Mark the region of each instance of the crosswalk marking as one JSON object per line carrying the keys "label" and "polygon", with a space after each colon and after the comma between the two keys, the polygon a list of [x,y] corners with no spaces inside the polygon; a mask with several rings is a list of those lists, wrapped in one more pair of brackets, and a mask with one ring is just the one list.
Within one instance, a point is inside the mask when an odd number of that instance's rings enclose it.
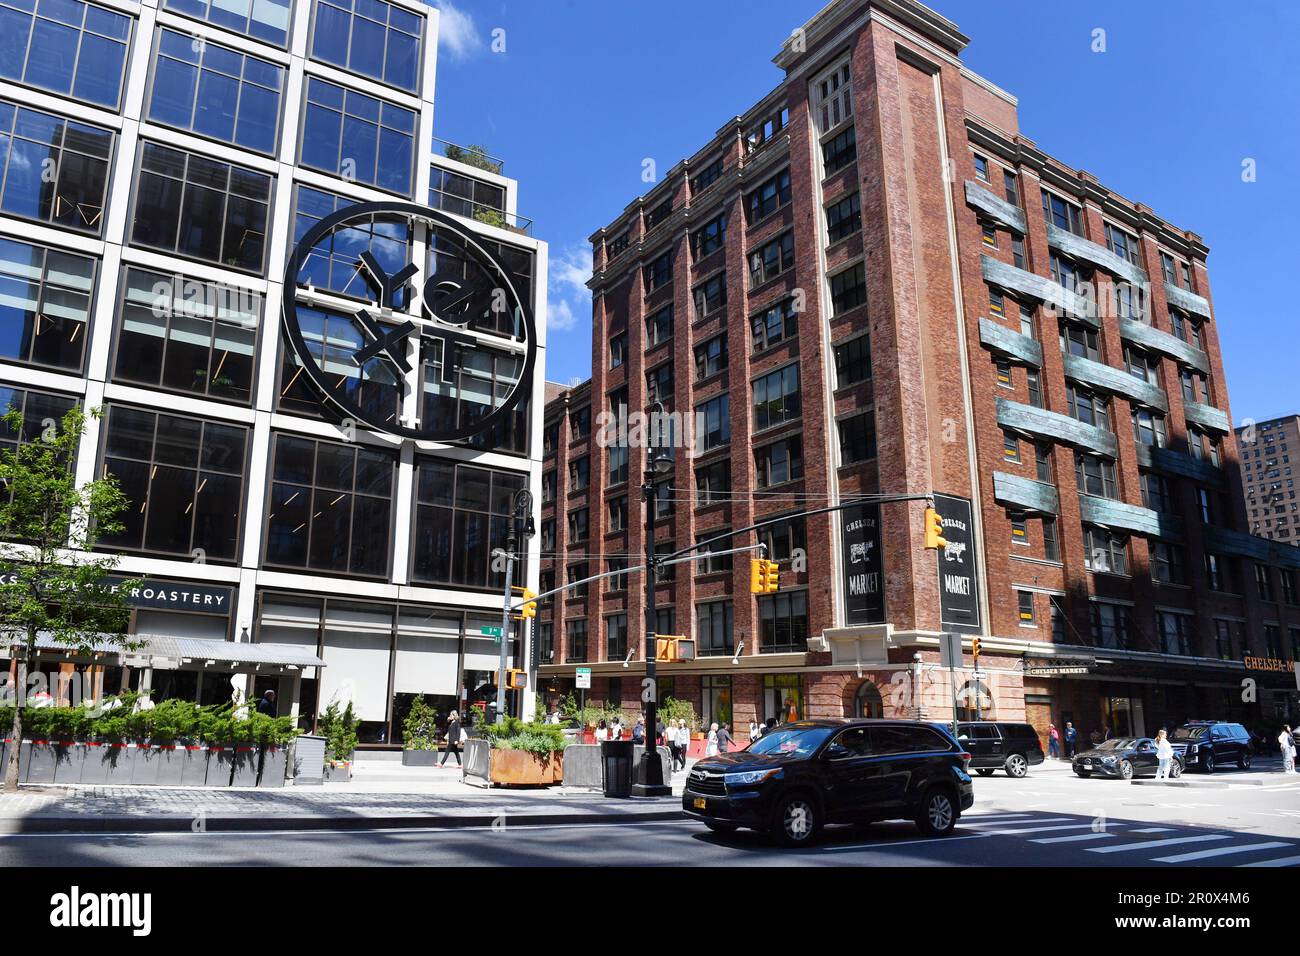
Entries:
{"label": "crosswalk marking", "polygon": [[1244,868],[1249,867],[1288,867],[1300,865],[1300,856],[1289,856],[1239,865]]}
{"label": "crosswalk marking", "polygon": [[1109,839],[1114,838],[1116,834],[1108,832],[1096,832],[1076,835],[1034,839],[1028,842],[1039,844],[1051,844],[1077,842],[1081,842],[1102,839]]}
{"label": "crosswalk marking", "polygon": [[1093,823],[1076,823],[1064,825],[1005,828],[1000,828],[984,832],[1000,835],[1020,835],[1045,832],[1091,828]]}
{"label": "crosswalk marking", "polygon": [[1087,852],[1100,853],[1111,853],[1189,843],[1209,842],[1229,839],[1228,835],[1200,835],[1198,836],[1180,837],[1150,840],[1105,847],[1093,848],[1088,848]]}
{"label": "crosswalk marking", "polygon": [[1217,857],[1260,850],[1288,847],[1292,845],[1284,842],[1273,841],[1269,842],[1215,848],[1170,856],[1154,858],[1154,862],[1170,863],[1189,862],[1194,860]]}
{"label": "crosswalk marking", "polygon": [[1134,829],[1129,832],[1136,833],[1140,833],[1145,834],[1150,833],[1173,832],[1173,828],[1165,827],[1152,827],[1148,828]]}
{"label": "crosswalk marking", "polygon": [[1035,824],[1046,823],[1063,823],[1078,820],[1074,817],[1047,817],[1029,820],[1009,820],[991,821],[992,825],[986,828],[987,832],[1010,832],[1003,828],[1004,825],[1017,826],[1031,822]]}

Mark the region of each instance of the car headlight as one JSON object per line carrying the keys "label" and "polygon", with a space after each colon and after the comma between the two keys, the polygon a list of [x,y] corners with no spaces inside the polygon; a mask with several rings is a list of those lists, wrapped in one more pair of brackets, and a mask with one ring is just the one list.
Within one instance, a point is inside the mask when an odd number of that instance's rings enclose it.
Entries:
{"label": "car headlight", "polygon": [[754,771],[728,773],[724,774],[724,783],[728,786],[751,786],[765,781],[769,779],[778,779],[784,774],[781,767]]}
{"label": "car headlight", "polygon": [[1115,758],[1110,756],[1102,758],[1105,765],[1113,765],[1115,762]]}

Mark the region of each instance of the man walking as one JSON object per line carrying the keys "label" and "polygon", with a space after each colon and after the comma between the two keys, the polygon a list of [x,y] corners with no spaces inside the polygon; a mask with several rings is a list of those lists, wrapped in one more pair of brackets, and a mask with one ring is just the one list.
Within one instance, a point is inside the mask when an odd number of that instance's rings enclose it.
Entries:
{"label": "man walking", "polygon": [[1066,759],[1072,759],[1075,755],[1077,736],[1077,731],[1071,722],[1067,721],[1064,734]]}
{"label": "man walking", "polygon": [[677,754],[682,770],[686,770],[688,752],[690,741],[690,732],[684,718],[680,718],[678,722],[677,733],[677,746],[678,750]]}

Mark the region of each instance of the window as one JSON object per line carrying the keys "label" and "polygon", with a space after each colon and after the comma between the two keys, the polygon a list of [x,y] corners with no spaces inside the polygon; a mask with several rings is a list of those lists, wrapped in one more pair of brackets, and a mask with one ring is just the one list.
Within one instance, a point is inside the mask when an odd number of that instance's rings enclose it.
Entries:
{"label": "window", "polygon": [[628,481],[629,470],[629,450],[627,446],[621,445],[607,445],[608,455],[608,468],[609,484],[613,485]]}
{"label": "window", "polygon": [[673,332],[673,307],[669,305],[655,312],[646,319],[646,330],[647,348],[653,347],[670,339]]}
{"label": "window", "polygon": [[1264,643],[1266,656],[1274,658],[1281,658],[1282,654],[1280,638],[1280,630],[1277,624],[1264,624]]}
{"label": "window", "polygon": [[[733,566],[731,554],[714,556],[716,552],[729,550],[732,546],[731,539],[721,537],[727,533],[727,529],[711,529],[698,538],[696,543],[698,550],[694,553],[700,556],[694,563],[696,574],[706,574],[731,571]],[[705,545],[706,540],[713,542]]]}
{"label": "window", "polygon": [[1205,557],[1208,585],[1213,590],[1223,592],[1230,592],[1234,590],[1232,574],[1232,565],[1230,559],[1214,553],[1207,553]]}
{"label": "window", "polygon": [[756,431],[796,419],[800,416],[799,370],[797,364],[791,364],[753,381],[753,401]]}
{"label": "window", "polygon": [[608,500],[607,505],[609,520],[608,532],[620,532],[626,530],[628,525],[628,497],[624,495]]}
{"label": "window", "polygon": [[1272,602],[1277,600],[1268,566],[1256,563],[1253,567],[1258,596],[1262,600]]}
{"label": "window", "polygon": [[696,615],[698,652],[700,656],[730,655],[734,653],[733,636],[733,604],[729,601],[719,601],[699,604],[696,608]]}
{"label": "window", "polygon": [[834,65],[812,80],[810,86],[812,93],[812,112],[817,122],[817,134],[827,133],[853,116],[850,67],[847,59]]}
{"label": "window", "polygon": [[[1220,464],[1219,443],[1218,439],[1193,426],[1188,426],[1187,435],[1189,450],[1193,457],[1209,462],[1217,468]],[[1276,469],[1269,473],[1269,477],[1277,477]],[[1269,462],[1270,467],[1276,462]]]}
{"label": "window", "polygon": [[1215,619],[1214,623],[1215,627],[1215,640],[1216,652],[1221,660],[1231,660],[1235,659],[1233,628],[1233,622]]}
{"label": "window", "polygon": [[1098,333],[1090,328],[1066,323],[1062,323],[1061,330],[1061,352],[1095,361],[1101,361],[1100,353],[1098,345]]}
{"label": "window", "polygon": [[575,441],[583,440],[590,434],[590,406],[584,406],[570,413],[570,422],[571,437]]}
{"label": "window", "polygon": [[229,287],[129,268],[123,281],[121,315],[116,349],[115,380],[247,404],[251,402],[257,327],[263,310],[260,294]]}
{"label": "window", "polygon": [[165,0],[166,8],[281,47],[286,47],[292,0]]}
{"label": "window", "polygon": [[728,360],[727,345],[727,337],[724,333],[695,348],[694,352],[695,362],[696,380],[702,380],[708,378],[726,369]]}
{"label": "window", "polygon": [[672,202],[671,197],[653,208],[644,213],[644,228],[647,233],[661,223],[667,220],[673,211]]}
{"label": "window", "polygon": [[413,93],[418,92],[421,40],[425,18],[382,0],[317,0],[311,50],[312,57]]}
{"label": "window", "polygon": [[569,512],[567,516],[567,529],[569,542],[578,542],[585,541],[589,535],[589,509],[583,508]]}
{"label": "window", "polygon": [[806,651],[808,635],[807,591],[780,593],[758,599],[760,648],[761,653],[792,653]]}
{"label": "window", "polygon": [[1090,603],[1090,611],[1092,638],[1097,646],[1114,649],[1129,649],[1132,645],[1131,609],[1127,606],[1094,601]]}
{"label": "window", "polygon": [[996,249],[998,245],[997,240],[997,229],[987,224],[981,224],[981,236],[983,244],[989,248]]}
{"label": "window", "polygon": [[1133,264],[1139,264],[1140,258],[1137,238],[1107,222],[1105,226],[1105,234],[1107,246],[1112,253]]}
{"label": "window", "polygon": [[623,252],[628,248],[630,241],[628,232],[626,230],[607,242],[607,258],[612,260]]}
{"label": "window", "polygon": [[1204,377],[1189,368],[1180,368],[1180,382],[1182,397],[1185,402],[1195,402],[1209,404],[1208,391]]}
{"label": "window", "polygon": [[507,217],[505,188],[499,184],[464,175],[434,166],[430,169],[429,205],[450,213],[468,218],[479,218],[491,224],[513,224]]}
{"label": "window", "polygon": [[726,273],[721,271],[693,290],[693,294],[696,316],[697,320],[705,318],[716,310],[725,307],[727,302],[726,279]]}
{"label": "window", "polygon": [[1154,540],[1150,542],[1150,572],[1153,580],[1165,584],[1183,585],[1187,583],[1185,569],[1186,564],[1184,551],[1182,547],[1164,541]]}
{"label": "window", "polygon": [[1151,472],[1141,471],[1140,476],[1143,505],[1152,510],[1160,512],[1170,512],[1174,510],[1168,481],[1162,476]]}
{"label": "window", "polygon": [[613,574],[605,579],[605,591],[610,592],[623,591],[627,590],[627,576],[626,572],[628,565],[627,559],[620,558],[616,559],[608,559],[606,571]]}
{"label": "window", "polygon": [[[298,318],[306,347],[321,368],[333,368],[338,374],[338,385],[350,399],[369,414],[391,421],[396,420],[401,408],[401,387],[393,367],[377,355],[358,365],[351,357],[368,342],[368,337],[353,314],[298,305]],[[306,375],[301,374],[300,360],[292,350],[284,349],[281,358],[281,387],[277,400],[278,409],[308,416],[321,417],[322,399]]]}
{"label": "window", "polygon": [[1125,364],[1130,375],[1150,384],[1159,385],[1159,359],[1131,346],[1126,345],[1124,349]]}
{"label": "window", "polygon": [[751,318],[754,351],[759,352],[776,345],[794,336],[796,331],[797,317],[793,299],[785,299]]}
{"label": "window", "polygon": [[[345,228],[333,231],[321,239],[306,256],[298,273],[299,281],[343,295],[370,300],[370,291],[356,265],[361,252],[368,251],[390,276],[411,262],[411,226],[405,219],[389,216],[369,216],[349,220]],[[293,241],[298,242],[322,219],[355,203],[355,199],[298,184],[295,190],[296,202]],[[394,308],[407,308],[410,293],[404,288],[394,296]]]}
{"label": "window", "polygon": [[749,254],[750,286],[755,288],[774,278],[794,265],[794,240],[792,231],[787,231]]}
{"label": "window", "polygon": [[109,160],[114,133],[103,128],[28,109],[0,99],[0,212],[99,236],[106,197]]}
{"label": "window", "polygon": [[745,197],[746,220],[748,225],[752,225],[765,218],[789,202],[791,198],[790,170],[785,169],[763,183]]}
{"label": "window", "polygon": [[589,485],[589,459],[585,456],[574,460],[569,463],[569,492],[575,492],[585,490]]}
{"label": "window", "polygon": [[1075,461],[1076,481],[1080,493],[1117,500],[1118,495],[1114,462],[1109,459],[1075,450]]}
{"label": "window", "polygon": [[1028,546],[1030,543],[1027,527],[1027,518],[1023,512],[1009,512],[1008,515],[1011,531],[1011,543],[1024,546]]}
{"label": "window", "polygon": [[724,460],[699,468],[695,472],[697,499],[696,503],[701,506],[729,500],[731,487],[730,465],[729,461]]}
{"label": "window", "polygon": [[13,362],[77,371],[82,368],[97,262],[91,258],[15,240],[0,238],[0,357]]}
{"label": "window", "polygon": [[74,0],[43,0],[39,5],[33,0],[5,0],[0,5],[0,76],[5,78],[115,110],[119,108],[125,59],[131,31],[132,18],[102,7]]}
{"label": "window", "polygon": [[727,222],[727,216],[725,212],[706,223],[702,228],[692,233],[691,240],[692,255],[694,259],[699,260],[722,248],[725,241]]}
{"label": "window", "polygon": [[628,343],[628,334],[624,332],[610,339],[610,369],[621,367],[627,359]]}
{"label": "window", "polygon": [[842,388],[869,379],[872,375],[870,341],[869,335],[864,334],[834,346],[834,356],[836,376],[836,388]]}
{"label": "window", "polygon": [[[611,661],[624,659],[628,652],[627,642],[628,635],[627,614],[618,614],[606,617],[606,659]],[[618,590],[611,586],[610,590]]]}
{"label": "window", "polygon": [[672,479],[658,482],[654,487],[654,506],[656,519],[671,517],[675,510],[675,493],[672,486]]}
{"label": "window", "polygon": [[566,622],[566,662],[587,662],[587,621],[583,619]]}
{"label": "window", "polygon": [[1052,455],[1052,444],[1047,442],[1037,442],[1035,446],[1035,459],[1037,480],[1050,483],[1054,481],[1051,453]]}
{"label": "window", "polygon": [[874,413],[870,411],[864,414],[855,414],[838,420],[837,425],[839,439],[841,467],[874,459],[877,455]]}
{"label": "window", "polygon": [[1013,265],[1017,268],[1022,269],[1026,269],[1026,263],[1024,243],[1024,239],[1020,236],[1012,235],[1011,242],[1013,261]]}
{"label": "window", "polygon": [[552,470],[543,473],[542,478],[542,499],[543,503],[555,502],[556,497],[557,482],[556,479],[556,472]]}
{"label": "window", "polygon": [[133,244],[155,248],[257,274],[263,270],[271,178],[264,174],[152,143],[144,143],[132,221],[131,240]]}
{"label": "window", "polygon": [[1004,461],[1017,464],[1021,462],[1020,445],[1019,439],[1012,433],[1004,431],[1004,446],[1003,455]]}
{"label": "window", "polygon": [[1141,407],[1134,406],[1131,413],[1134,438],[1137,443],[1151,447],[1162,448],[1166,446],[1167,440],[1164,416]]}
{"label": "window", "polygon": [[237,560],[248,428],[113,405],[108,412],[103,454],[103,474],[115,476],[128,503],[119,520],[123,526],[120,533],[102,535],[100,544],[117,549],[194,558],[198,548],[204,561],[231,562]]}
{"label": "window", "polygon": [[1025,590],[1017,590],[1018,615],[1020,626],[1025,627],[1037,627],[1036,622],[1033,592]]}
{"label": "window", "polygon": [[851,309],[866,303],[867,293],[864,263],[859,263],[830,278],[832,314],[836,318]]}
{"label": "window", "polygon": [[723,158],[719,157],[707,166],[697,175],[690,180],[691,191],[693,196],[699,193],[721,177],[724,170]]}
{"label": "window", "polygon": [[1281,585],[1282,600],[1287,604],[1292,605],[1297,605],[1297,590],[1295,574],[1294,570],[1283,568],[1279,568],[1278,572]]}
{"label": "window", "polygon": [[671,252],[665,252],[643,267],[643,279],[647,295],[672,281],[672,259]]}
{"label": "window", "polygon": [[1072,260],[1053,252],[1050,257],[1050,272],[1054,281],[1068,291],[1083,295],[1087,284],[1090,278],[1090,272],[1077,266]]}
{"label": "window", "polygon": [[38,391],[18,389],[8,386],[0,386],[0,415],[15,411],[22,417],[21,432],[16,432],[0,421],[0,449],[16,451],[20,445],[27,444],[38,439],[50,422],[61,423],[64,415],[79,403],[77,399]]}
{"label": "window", "polygon": [[1127,537],[1114,534],[1106,529],[1084,525],[1085,567],[1093,571],[1127,575]]}
{"label": "window", "polygon": [[265,154],[275,154],[285,68],[205,40],[196,42],[194,38],[165,28],[159,33],[148,119]]}
{"label": "window", "polygon": [[548,519],[541,522],[541,549],[546,557],[550,556],[549,552],[554,552],[557,544],[557,525],[555,519]]}
{"label": "window", "polygon": [[700,405],[696,406],[696,428],[703,428],[703,448],[707,450],[729,442],[730,436],[729,396],[724,394]]}
{"label": "window", "polygon": [[1080,207],[1042,189],[1042,202],[1045,221],[1049,224],[1078,235],[1082,235]]}
{"label": "window", "polygon": [[996,370],[996,377],[997,383],[1001,386],[1012,390],[1014,386],[1012,371],[1012,365],[1010,360],[1002,358],[995,358],[994,362]]}
{"label": "window", "polygon": [[264,559],[266,564],[357,575],[387,576],[389,564],[390,520],[396,459],[391,453],[361,446],[338,444],[282,434],[276,436]]}
{"label": "window", "polygon": [[315,77],[309,77],[300,153],[300,164],[346,179],[407,196],[411,193],[413,168],[415,115],[413,111],[336,85]]}
{"label": "window", "polygon": [[1008,171],[1004,171],[1003,177],[1005,198],[1011,205],[1019,207],[1020,203],[1016,175],[1012,172]]}
{"label": "window", "polygon": [[778,561],[792,560],[796,551],[806,551],[806,522],[804,517],[798,516],[780,523],[768,525],[755,531],[758,541],[767,545],[767,556],[769,560]]}
{"label": "window", "polygon": [[589,583],[576,584],[590,576],[588,564],[585,562],[568,566],[566,573],[567,578],[566,584],[574,587],[568,592],[571,597],[580,598],[587,598],[589,589]]}
{"label": "window", "polygon": [[1045,560],[1059,561],[1060,557],[1059,538],[1058,540],[1056,519],[1052,517],[1043,517],[1041,522]]}
{"label": "window", "polygon": [[1103,396],[1096,395],[1072,384],[1067,384],[1067,403],[1072,417],[1081,422],[1109,431],[1110,425],[1108,402]]}
{"label": "window", "polygon": [[793,436],[754,451],[757,487],[762,488],[772,487],[790,481],[801,479],[803,475],[802,449],[801,436]]}
{"label": "window", "polygon": [[979,180],[986,183],[990,183],[989,168],[989,164],[987,158],[979,154],[974,154],[973,157],[976,176]]}
{"label": "window", "polygon": [[854,193],[826,208],[828,243],[835,243],[859,231],[861,227],[860,198],[859,193]]}
{"label": "window", "polygon": [[[500,589],[504,584],[504,569],[493,569],[491,550],[501,546],[510,532],[515,497],[525,486],[525,475],[426,457],[416,458],[415,519],[412,546],[411,580],[429,583]],[[549,531],[543,523],[543,538],[549,533],[551,545],[543,550],[554,550],[555,523],[551,520]],[[516,581],[526,579],[516,566]]]}
{"label": "window", "polygon": [[828,177],[856,160],[856,140],[854,127],[850,126],[829,140],[822,144],[824,171],[823,176]]}
{"label": "window", "polygon": [[673,364],[669,362],[657,367],[646,375],[648,398],[650,402],[660,401],[671,407],[674,385]]}
{"label": "window", "polygon": [[989,296],[988,310],[992,315],[1005,316],[1005,304],[1003,294],[999,291],[990,287],[988,290]]}
{"label": "window", "polygon": [[1189,657],[1191,653],[1190,645],[1192,630],[1192,616],[1166,611],[1156,611],[1157,631],[1159,635],[1161,652],[1167,654],[1176,654]]}
{"label": "window", "polygon": [[1029,404],[1034,407],[1043,408],[1043,402],[1041,382],[1041,372],[1037,369],[1026,367],[1026,382]]}

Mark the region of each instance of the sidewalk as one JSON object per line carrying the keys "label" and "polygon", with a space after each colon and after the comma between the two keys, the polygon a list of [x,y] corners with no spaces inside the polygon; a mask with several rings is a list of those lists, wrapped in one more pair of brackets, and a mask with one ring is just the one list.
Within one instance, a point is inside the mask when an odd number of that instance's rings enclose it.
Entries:
{"label": "sidewalk", "polygon": [[16,795],[0,795],[0,833],[246,831],[496,826],[569,823],[599,823],[677,819],[682,815],[680,800],[686,773],[673,774],[673,796],[661,798],[613,799],[597,791],[562,788],[530,789],[487,788],[463,783],[456,768],[404,768],[389,761],[362,761],[355,763],[353,782],[278,789],[64,785],[22,786]]}

